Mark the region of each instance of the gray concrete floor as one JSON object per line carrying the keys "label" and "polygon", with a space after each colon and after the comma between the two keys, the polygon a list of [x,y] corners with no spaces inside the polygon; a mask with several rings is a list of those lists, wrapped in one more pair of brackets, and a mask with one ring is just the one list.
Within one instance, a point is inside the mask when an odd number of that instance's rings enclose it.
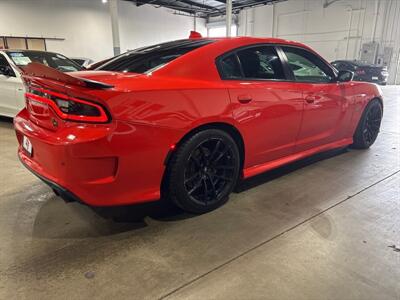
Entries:
{"label": "gray concrete floor", "polygon": [[229,203],[216,211],[200,216],[188,216],[161,204],[130,209],[123,222],[103,219],[88,208],[78,204],[66,204],[54,195],[49,188],[23,168],[16,157],[16,142],[11,123],[0,119],[0,299],[111,299],[395,299],[400,299],[400,253],[390,246],[400,246],[400,87],[385,87],[385,112],[382,131],[375,145],[368,151],[346,151],[330,153],[260,176],[245,183],[241,193],[233,194]]}

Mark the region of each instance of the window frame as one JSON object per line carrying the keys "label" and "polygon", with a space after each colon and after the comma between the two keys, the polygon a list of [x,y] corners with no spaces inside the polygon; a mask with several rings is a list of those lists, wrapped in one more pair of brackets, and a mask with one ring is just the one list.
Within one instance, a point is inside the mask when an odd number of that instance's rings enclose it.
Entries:
{"label": "window frame", "polygon": [[[107,71],[114,71],[118,66],[118,69],[122,67],[120,59],[126,58],[127,60],[124,64],[128,63],[128,65],[132,63],[132,61],[135,57],[130,58],[131,62],[129,62],[129,56],[143,56],[147,55],[147,59],[156,57],[160,55],[160,52],[167,52],[172,50],[176,51],[191,47],[194,48],[186,52],[171,60],[164,65],[168,64],[174,61],[179,58],[208,45],[213,44],[217,40],[210,38],[203,39],[184,39],[161,43],[153,45],[142,47],[132,50],[126,52],[116,56],[106,61],[92,70]],[[161,65],[156,66],[156,67],[149,69],[144,72],[140,73],[136,72],[130,72],[128,73],[148,74],[148,73],[158,69]],[[113,67],[112,70],[108,69],[119,60],[119,65]],[[158,50],[154,52],[155,48]],[[137,59],[140,57],[135,58]]]}
{"label": "window frame", "polygon": [[2,57],[8,65],[3,65],[7,67],[7,66],[10,67],[11,71],[12,69],[13,74],[10,75],[10,77],[17,77],[15,69],[13,67],[8,59],[7,60],[6,54],[2,53],[0,53],[0,57]]}
{"label": "window frame", "polygon": [[[270,82],[292,82],[290,71],[285,64],[283,60],[282,53],[278,50],[277,44],[265,43],[257,43],[250,45],[242,46],[228,51],[219,56],[215,59],[215,63],[221,80],[244,81],[249,81]],[[249,49],[254,48],[258,48],[260,47],[271,47],[275,50],[282,65],[284,75],[286,79],[274,79],[252,78],[248,78],[244,76],[243,68],[242,67],[241,62],[237,54],[240,51]],[[222,63],[221,65],[222,60],[230,55],[234,55],[236,59],[240,69],[241,77],[237,78],[228,78],[224,76],[222,68]]]}
{"label": "window frame", "polygon": [[[338,83],[337,77],[338,73],[333,66],[328,63],[318,54],[303,47],[298,46],[294,45],[280,44],[276,46],[281,53],[285,67],[291,75],[292,81],[296,83],[322,84]],[[297,80],[292,70],[289,65],[288,59],[282,47],[290,48],[299,49],[311,55],[317,59],[328,69],[332,72],[333,76],[333,78],[329,81],[325,82],[317,81],[307,81]]]}

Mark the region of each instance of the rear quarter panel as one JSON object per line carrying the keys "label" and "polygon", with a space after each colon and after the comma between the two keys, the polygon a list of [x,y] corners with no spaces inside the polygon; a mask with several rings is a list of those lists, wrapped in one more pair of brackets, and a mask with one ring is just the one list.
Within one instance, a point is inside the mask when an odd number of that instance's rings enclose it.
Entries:
{"label": "rear quarter panel", "polygon": [[354,99],[354,108],[350,126],[349,129],[350,135],[353,136],[358,124],[363,112],[365,108],[371,100],[375,99],[379,99],[383,102],[383,97],[381,89],[377,85],[372,83],[361,82],[353,81],[351,87]]}

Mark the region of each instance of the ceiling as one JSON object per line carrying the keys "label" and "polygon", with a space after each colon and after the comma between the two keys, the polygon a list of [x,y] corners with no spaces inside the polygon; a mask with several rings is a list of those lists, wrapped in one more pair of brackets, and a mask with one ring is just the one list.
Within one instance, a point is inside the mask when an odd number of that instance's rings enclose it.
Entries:
{"label": "ceiling", "polygon": [[[212,16],[216,16],[225,15],[225,10],[226,0],[126,0],[134,3],[138,6],[146,5],[152,5],[158,7],[164,7],[172,9],[178,13],[188,14],[195,15],[199,17],[206,18]],[[249,7],[271,4],[288,0],[263,0],[259,1],[255,0],[232,0],[233,4],[233,13],[238,13],[242,9]]]}

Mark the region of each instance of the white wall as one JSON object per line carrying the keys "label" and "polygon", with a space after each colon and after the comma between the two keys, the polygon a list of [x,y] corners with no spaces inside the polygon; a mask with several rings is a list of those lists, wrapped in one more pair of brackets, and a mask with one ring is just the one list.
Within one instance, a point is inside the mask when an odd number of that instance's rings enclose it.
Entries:
{"label": "white wall", "polygon": [[[121,47],[122,51],[156,43],[178,39],[188,38],[190,33],[194,26],[194,21],[192,17],[178,15],[174,15],[171,11],[163,8],[155,8],[149,5],[145,5],[138,7],[127,1],[119,1],[119,18],[121,42]],[[196,21],[197,25],[196,30],[202,34],[206,35],[207,31],[205,27],[205,20],[197,18]]]}
{"label": "white wall", "polygon": [[[62,53],[68,56],[80,56],[100,60],[114,55],[113,51],[111,27],[111,22],[107,4],[103,4],[101,0],[0,0],[0,36],[4,35],[65,38],[65,41],[54,41],[50,40],[46,41],[48,50]],[[119,1],[119,22],[122,51],[169,40],[189,37],[189,31],[193,29],[193,18],[175,15],[169,10],[146,5],[138,7],[131,3],[124,1]],[[204,20],[197,19],[197,30],[206,35]]]}
{"label": "white wall", "polygon": [[[285,2],[243,10],[239,16],[239,33],[243,35],[264,36],[272,36],[302,42],[310,46],[323,55],[327,60],[344,59],[359,59],[361,43],[372,41],[376,16],[376,27],[374,40],[378,42],[382,52],[385,45],[395,47],[389,71],[390,75],[389,82],[394,83],[397,61],[400,49],[400,0],[341,0],[337,1],[326,8],[322,7],[326,0],[290,0]],[[400,68],[398,68],[398,78],[396,82],[400,83]],[[380,2],[378,14],[376,15],[376,5]]]}

